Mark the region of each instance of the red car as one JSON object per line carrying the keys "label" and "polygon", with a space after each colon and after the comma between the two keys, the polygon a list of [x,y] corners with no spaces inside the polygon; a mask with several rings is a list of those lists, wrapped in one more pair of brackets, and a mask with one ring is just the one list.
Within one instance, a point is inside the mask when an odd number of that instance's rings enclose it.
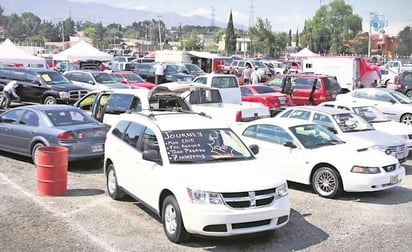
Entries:
{"label": "red car", "polygon": [[122,71],[124,72],[114,72],[110,73],[116,80],[117,81],[128,86],[130,88],[137,88],[144,87],[142,88],[152,89],[155,85],[154,83],[148,82],[147,82],[141,77],[139,75],[132,72]]}
{"label": "red car", "polygon": [[276,91],[271,87],[264,85],[243,85],[239,87],[241,88],[242,101],[247,102],[256,102],[260,103],[269,108],[272,117],[279,112],[286,108],[286,107],[293,106],[292,100],[291,100],[290,96]]}

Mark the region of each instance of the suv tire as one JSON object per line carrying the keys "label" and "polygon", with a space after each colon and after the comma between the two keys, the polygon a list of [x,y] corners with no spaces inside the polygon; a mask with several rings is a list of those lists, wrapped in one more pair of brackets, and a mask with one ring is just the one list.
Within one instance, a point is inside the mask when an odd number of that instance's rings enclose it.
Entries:
{"label": "suv tire", "polygon": [[169,240],[175,243],[179,243],[184,241],[188,239],[189,235],[186,230],[184,226],[181,214],[180,208],[174,196],[170,195],[165,198],[163,203],[162,214],[162,220],[164,231]]}
{"label": "suv tire", "polygon": [[109,164],[106,174],[106,180],[107,190],[110,197],[115,200],[119,200],[123,198],[124,197],[124,193],[119,187],[117,181],[116,173],[113,164]]}
{"label": "suv tire", "polygon": [[52,104],[56,104],[57,102],[56,98],[52,96],[46,96],[43,101],[43,104],[48,104],[48,105]]}

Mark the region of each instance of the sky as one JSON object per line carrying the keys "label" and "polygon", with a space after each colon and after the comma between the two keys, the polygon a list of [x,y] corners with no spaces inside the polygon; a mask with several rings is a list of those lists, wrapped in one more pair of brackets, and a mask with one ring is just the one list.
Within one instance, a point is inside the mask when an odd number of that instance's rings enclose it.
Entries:
{"label": "sky", "polygon": [[[143,10],[161,13],[168,12],[173,12],[183,16],[200,15],[215,21],[227,23],[229,18],[229,14],[232,9],[233,19],[234,23],[242,26],[249,27],[251,19],[255,20],[258,17],[269,20],[272,26],[272,30],[275,32],[289,31],[290,28],[294,32],[297,30],[302,31],[305,19],[311,19],[322,4],[329,4],[332,0],[288,0],[284,1],[264,0],[176,0],[174,1],[168,0],[71,0],[69,1],[88,2],[93,2],[122,8]],[[372,15],[371,13],[376,13],[382,15],[387,21],[388,25],[384,28],[386,35],[395,36],[408,25],[412,26],[412,0],[345,0],[346,4],[352,6],[353,13],[359,15],[363,21],[363,31],[369,31],[369,26]]]}

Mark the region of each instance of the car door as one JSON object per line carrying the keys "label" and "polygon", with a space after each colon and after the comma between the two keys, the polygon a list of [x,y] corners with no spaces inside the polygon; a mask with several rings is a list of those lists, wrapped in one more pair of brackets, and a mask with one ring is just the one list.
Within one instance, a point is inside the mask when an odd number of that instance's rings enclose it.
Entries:
{"label": "car door", "polygon": [[17,151],[22,149],[20,138],[16,134],[16,127],[24,111],[23,109],[15,109],[4,113],[0,118],[0,148],[7,151],[17,152]]}
{"label": "car door", "polygon": [[[13,71],[13,75],[18,80],[19,86],[16,90],[17,94],[20,96],[22,101],[40,103],[42,96],[45,91],[49,89],[45,83],[42,83],[40,77],[36,73],[29,70],[23,69],[25,68],[19,69],[18,68]],[[46,80],[51,78],[45,73],[40,76]]]}
{"label": "car door", "polygon": [[39,116],[34,112],[29,110],[25,110],[18,123],[18,124],[14,125],[14,129],[11,131],[14,136],[14,142],[16,149],[19,153],[24,153],[22,154],[30,155],[30,145],[34,137],[41,135],[49,138],[43,134],[40,127],[39,122]]}
{"label": "car door", "polygon": [[[267,163],[272,165],[274,169],[291,181],[300,182],[304,182],[304,174],[303,170],[306,167],[305,162],[304,150],[296,140],[284,129],[276,125],[264,124],[261,124],[249,127],[244,131],[243,136],[249,138],[247,141],[248,145],[255,143],[259,146],[259,152],[257,155],[258,158],[265,159]],[[284,145],[287,143],[294,143],[294,147]]]}

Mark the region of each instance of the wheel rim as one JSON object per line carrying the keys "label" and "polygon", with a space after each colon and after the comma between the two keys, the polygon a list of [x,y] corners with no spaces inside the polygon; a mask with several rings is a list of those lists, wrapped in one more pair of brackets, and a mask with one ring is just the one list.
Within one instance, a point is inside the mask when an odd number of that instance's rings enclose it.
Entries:
{"label": "wheel rim", "polygon": [[412,123],[412,115],[406,115],[402,117],[402,121],[404,124],[411,125]]}
{"label": "wheel rim", "polygon": [[38,150],[39,148],[45,146],[40,144],[34,147],[32,156],[33,158],[33,164],[36,165],[37,165],[37,161],[39,153]]}
{"label": "wheel rim", "polygon": [[337,183],[337,181],[334,175],[330,172],[325,170],[318,173],[315,179],[315,186],[318,192],[320,192],[324,195],[328,195],[332,193],[336,189]]}
{"label": "wheel rim", "polygon": [[108,186],[108,190],[110,194],[113,194],[115,191],[117,186],[116,177],[113,169],[111,169],[108,174],[107,182]]}
{"label": "wheel rim", "polygon": [[168,233],[172,234],[176,232],[177,224],[177,218],[175,208],[171,205],[170,204],[166,206],[164,220],[166,229]]}

